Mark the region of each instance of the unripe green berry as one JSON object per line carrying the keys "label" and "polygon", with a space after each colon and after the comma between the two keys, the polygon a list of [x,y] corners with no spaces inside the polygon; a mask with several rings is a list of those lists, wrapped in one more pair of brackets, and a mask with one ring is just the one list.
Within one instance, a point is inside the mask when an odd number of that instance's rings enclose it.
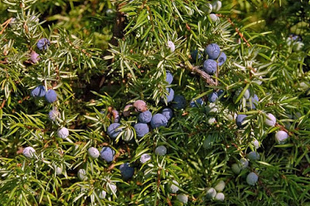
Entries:
{"label": "unripe green berry", "polygon": [[215,187],[214,187],[216,191],[221,192],[224,190],[225,186],[225,182],[222,180],[220,180],[216,185]]}
{"label": "unripe green berry", "polygon": [[240,166],[236,163],[234,163],[231,168],[232,168],[232,170],[235,174],[239,174],[241,170]]}

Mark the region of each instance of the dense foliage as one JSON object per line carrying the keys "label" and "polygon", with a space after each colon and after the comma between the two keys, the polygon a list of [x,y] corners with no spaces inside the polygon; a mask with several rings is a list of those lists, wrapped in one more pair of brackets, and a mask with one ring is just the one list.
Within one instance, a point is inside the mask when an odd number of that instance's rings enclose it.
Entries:
{"label": "dense foliage", "polygon": [[306,205],[310,204],[310,164],[309,79],[310,3],[302,0],[231,0],[215,1],[195,0],[191,1],[173,0],[101,0],[76,1],[70,0],[1,0],[0,7],[0,182],[0,205],[7,205]]}

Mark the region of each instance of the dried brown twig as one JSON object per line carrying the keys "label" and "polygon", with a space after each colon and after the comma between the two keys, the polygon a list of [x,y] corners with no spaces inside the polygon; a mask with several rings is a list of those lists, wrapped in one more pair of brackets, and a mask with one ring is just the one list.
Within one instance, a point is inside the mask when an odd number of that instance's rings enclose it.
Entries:
{"label": "dried brown twig", "polygon": [[182,64],[179,66],[184,67],[185,67],[191,71],[192,73],[197,74],[195,73],[199,74],[199,76],[203,78],[210,86],[215,86],[217,85],[215,81],[211,78],[211,76],[202,70],[201,71],[200,66],[193,66],[189,63],[187,63],[186,66]]}
{"label": "dried brown twig", "polygon": [[6,28],[12,20],[14,18],[11,18],[9,19],[2,24],[0,25],[4,27],[3,28],[0,33],[1,34],[4,32]]}

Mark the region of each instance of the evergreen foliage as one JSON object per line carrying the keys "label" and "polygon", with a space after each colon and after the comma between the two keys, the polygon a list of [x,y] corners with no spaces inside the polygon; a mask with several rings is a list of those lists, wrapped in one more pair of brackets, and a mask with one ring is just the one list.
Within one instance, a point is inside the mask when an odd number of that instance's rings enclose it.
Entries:
{"label": "evergreen foliage", "polygon": [[[48,1],[40,0],[1,0],[0,11],[0,204],[5,206],[34,205],[310,205],[310,159],[309,154],[310,132],[309,41],[310,3],[302,0],[229,0],[217,1],[193,0],[87,0],[83,1],[61,0]],[[216,65],[215,72],[207,74],[203,69],[204,62],[212,57]],[[212,56],[206,49],[211,44],[218,45],[216,56]]]}

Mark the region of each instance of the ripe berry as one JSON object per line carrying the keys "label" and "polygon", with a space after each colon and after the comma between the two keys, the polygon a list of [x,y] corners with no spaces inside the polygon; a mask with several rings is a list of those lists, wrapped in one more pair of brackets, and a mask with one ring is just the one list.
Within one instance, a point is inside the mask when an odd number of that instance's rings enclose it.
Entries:
{"label": "ripe berry", "polygon": [[161,127],[161,126],[166,127],[168,122],[167,118],[164,115],[160,114],[156,114],[152,117],[151,124],[152,128],[156,128]]}
{"label": "ripe berry", "polygon": [[198,105],[198,107],[203,105],[204,102],[203,102],[202,98],[197,98],[199,99],[193,100],[191,101],[190,104],[191,107],[197,107]]}
{"label": "ripe berry", "polygon": [[215,60],[211,59],[208,59],[204,61],[203,68],[204,71],[209,74],[212,75],[215,73],[216,73],[217,69],[217,62]]}
{"label": "ripe berry", "polygon": [[258,180],[258,176],[253,172],[249,173],[247,176],[246,181],[248,184],[253,186],[254,185],[255,185]]}
{"label": "ripe berry", "polygon": [[173,102],[174,96],[174,90],[171,88],[166,88],[166,89],[168,93],[168,95],[166,95],[167,99],[167,103],[171,102],[172,100]]}
{"label": "ripe berry", "polygon": [[60,130],[58,130],[57,134],[60,138],[65,139],[69,136],[69,130],[66,128],[65,127],[61,128]]}
{"label": "ripe berry", "polygon": [[45,99],[50,103],[52,103],[56,101],[57,100],[57,96],[56,92],[52,89],[50,89],[46,92],[45,97]]}
{"label": "ripe berry", "polygon": [[140,113],[138,117],[139,122],[144,123],[150,123],[152,118],[152,114],[148,109],[147,111]]}
{"label": "ripe berry", "polygon": [[119,168],[121,172],[121,174],[124,180],[128,180],[129,179],[133,176],[134,172],[134,168],[132,167],[130,167],[129,163],[125,163],[119,166],[121,167]]}
{"label": "ripe berry", "polygon": [[182,95],[176,95],[173,100],[173,102],[172,107],[176,109],[181,109],[185,108],[186,104],[186,100],[184,96]]}
{"label": "ripe berry", "polygon": [[93,147],[90,147],[88,150],[88,154],[93,158],[95,159],[99,157],[100,154],[97,148]]}
{"label": "ripe berry", "polygon": [[40,39],[37,43],[37,46],[39,50],[46,50],[50,44],[50,41],[48,39],[44,38]]}
{"label": "ripe berry", "polygon": [[[250,92],[249,89],[245,90],[244,94],[243,95],[243,96],[245,99],[249,99],[250,97]],[[236,98],[240,95],[243,90],[243,88],[239,88],[236,92],[235,95],[236,93]]]}
{"label": "ripe berry", "polygon": [[208,55],[209,59],[213,59],[214,60],[218,58],[220,54],[221,51],[219,46],[215,43],[211,43],[213,44],[210,44],[206,47],[205,52]]}
{"label": "ripe berry", "polygon": [[168,108],[165,108],[163,109],[161,114],[167,118],[167,122],[168,121],[172,118],[173,114],[173,113],[172,109]]}
{"label": "ripe berry", "polygon": [[248,115],[238,114],[236,118],[236,123],[239,128],[243,128],[245,126],[244,123],[245,119],[247,116]]}
{"label": "ripe berry", "polygon": [[191,58],[193,62],[197,62],[201,59],[203,58],[203,57],[200,51],[196,50],[195,50],[191,52]]}
{"label": "ripe berry", "polygon": [[217,58],[218,63],[218,66],[222,66],[225,62],[227,58],[225,53],[223,52],[222,51],[218,59]]}
{"label": "ripe berry", "polygon": [[[255,93],[254,96],[250,98],[250,102],[247,103],[248,108],[251,109],[256,109],[256,105],[258,105],[259,101],[259,99],[257,95]],[[251,106],[250,104],[251,101]]]}
{"label": "ripe berry", "polygon": [[173,76],[170,72],[170,71],[167,70],[166,73],[166,82],[169,84],[171,84],[173,80]]}
{"label": "ripe berry", "polygon": [[114,161],[113,160],[115,153],[115,152],[112,148],[108,147],[103,147],[101,151],[100,152],[100,157],[107,161],[108,162]]}
{"label": "ripe berry", "polygon": [[28,158],[33,158],[35,153],[35,149],[34,148],[29,146],[29,147],[24,148],[23,151],[23,155],[27,157]]}
{"label": "ripe berry", "polygon": [[123,129],[117,128],[121,126],[119,123],[113,123],[108,127],[107,132],[107,134],[112,138],[116,138],[120,133],[122,130]]}
{"label": "ripe berry", "polygon": [[31,91],[31,96],[34,97],[42,97],[46,95],[45,87],[43,85],[39,85],[41,86],[38,86],[34,89]]}
{"label": "ripe berry", "polygon": [[214,103],[218,98],[218,93],[217,92],[213,92],[209,94],[208,97],[208,101]]}
{"label": "ripe berry", "polygon": [[148,132],[149,134],[149,128],[147,124],[145,123],[138,123],[134,125],[134,128],[136,132],[137,137],[141,138],[142,137],[146,135]]}

